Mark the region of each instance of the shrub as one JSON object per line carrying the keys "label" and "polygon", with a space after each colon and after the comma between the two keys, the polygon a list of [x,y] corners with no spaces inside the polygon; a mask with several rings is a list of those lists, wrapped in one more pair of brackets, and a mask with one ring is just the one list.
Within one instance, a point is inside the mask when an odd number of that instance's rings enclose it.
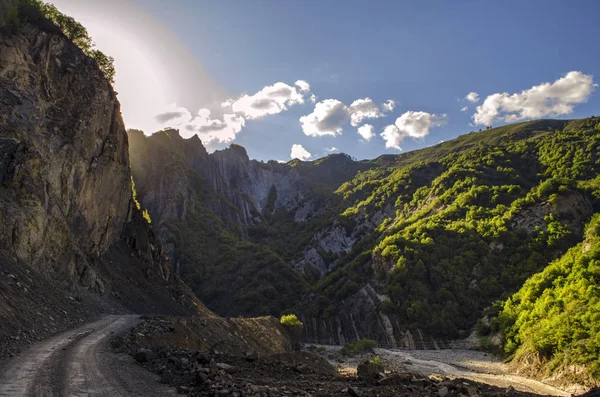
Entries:
{"label": "shrub", "polygon": [[396,306],[388,299],[385,300],[381,302],[380,301],[379,307],[382,312],[386,314],[394,314],[396,311]]}
{"label": "shrub", "polygon": [[323,346],[320,346],[318,347],[314,350],[318,353],[325,352],[326,350],[327,349]]}
{"label": "shrub", "polygon": [[142,215],[148,224],[151,224],[151,219],[149,213],[147,209],[142,209],[141,205],[137,198],[137,193],[133,176],[130,176],[131,183],[132,201],[133,199],[135,205],[138,210],[142,211]]}
{"label": "shrub", "polygon": [[151,218],[147,209],[144,209],[142,212],[143,217],[149,225],[150,224],[152,223]]}
{"label": "shrub", "polygon": [[383,362],[381,358],[382,357],[376,356],[371,359],[368,361],[372,364],[379,365],[383,365]]}
{"label": "shrub", "polygon": [[113,85],[115,75],[114,58],[107,56],[96,48],[85,27],[71,17],[63,14],[52,4],[44,3],[39,0],[18,0],[16,8],[9,10],[9,27],[16,28],[25,22],[33,23],[48,31],[48,24],[47,20],[51,21],[63,34],[83,51],[86,55],[95,60],[98,66],[108,81]]}
{"label": "shrub", "polygon": [[303,328],[303,323],[299,320],[295,314],[288,314],[290,315],[285,315],[281,316],[280,323],[285,327],[291,330],[299,330]]}
{"label": "shrub", "polygon": [[378,346],[376,341],[368,339],[360,339],[362,340],[357,340],[346,344],[342,347],[341,352],[342,354],[350,356],[363,353],[377,347]]}

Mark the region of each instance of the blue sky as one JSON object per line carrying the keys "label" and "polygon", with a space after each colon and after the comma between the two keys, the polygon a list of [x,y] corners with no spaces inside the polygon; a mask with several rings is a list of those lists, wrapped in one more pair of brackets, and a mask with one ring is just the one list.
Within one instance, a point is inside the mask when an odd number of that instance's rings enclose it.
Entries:
{"label": "blue sky", "polygon": [[[202,122],[213,135],[199,134],[212,150],[225,147],[232,142],[245,146],[251,158],[289,160],[292,144],[299,144],[315,158],[325,155],[325,149],[333,147],[360,159],[375,157],[383,153],[399,153],[431,145],[485,125],[471,126],[477,106],[483,105],[488,96],[498,93],[509,93],[489,99],[478,120],[492,120],[493,125],[535,117],[576,118],[600,114],[600,101],[596,85],[600,80],[600,53],[598,49],[600,1],[388,1],[384,2],[344,1],[183,1],[143,0],[134,4],[176,38],[191,57],[196,59],[217,95],[235,100],[244,94],[252,95],[278,82],[284,83],[304,96],[302,103],[286,101],[285,110],[256,120],[242,112],[244,126],[224,139],[215,139],[216,121],[227,123],[224,113],[205,103],[194,103],[193,97],[206,90],[191,83],[187,93],[184,83],[168,102],[177,104],[165,113],[187,109],[193,118],[200,106],[213,111]],[[370,98],[380,110],[380,117],[364,120],[354,127],[346,120],[334,136],[320,130],[326,127],[318,123],[313,126],[317,131],[310,136],[304,132],[299,119],[312,113],[316,105],[309,98],[315,94],[317,103],[332,98],[342,104],[334,110],[347,119],[352,112],[351,103],[358,99]],[[374,136],[367,142],[357,133],[358,126],[372,124]],[[298,79],[310,83],[310,91],[302,93],[294,84]],[[390,99],[397,103],[393,111],[383,112],[380,104]],[[470,92],[479,93],[479,101],[473,104],[464,98]],[[380,133],[391,125],[388,148]],[[408,112],[421,112],[407,114],[400,123],[394,121]],[[194,78],[177,73],[182,80]],[[179,57],[168,62],[182,61]]]}

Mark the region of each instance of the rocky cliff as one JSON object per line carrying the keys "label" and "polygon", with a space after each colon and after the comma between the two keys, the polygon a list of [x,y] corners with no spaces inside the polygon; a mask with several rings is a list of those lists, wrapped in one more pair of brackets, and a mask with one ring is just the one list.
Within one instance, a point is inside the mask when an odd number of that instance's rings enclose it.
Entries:
{"label": "rocky cliff", "polygon": [[40,30],[28,25],[17,34],[0,37],[0,100],[2,104],[0,124],[0,194],[3,200],[0,239],[13,249],[18,258],[37,266],[62,267],[65,262],[70,276],[75,276],[75,251],[85,255],[99,255],[120,239],[130,214],[131,188],[129,179],[127,139],[115,94],[93,60],[87,57],[73,44],[60,35]]}
{"label": "rocky cliff", "polygon": [[[265,221],[278,213],[302,211],[302,219],[309,219],[318,209],[313,206],[307,211],[309,187],[295,167],[273,161],[265,163],[249,159],[244,148],[234,145],[227,149],[208,154],[198,137],[183,139],[177,130],[167,129],[146,137],[141,131],[129,130],[129,136],[132,170],[140,202],[149,212],[156,230],[175,268],[209,306],[225,315],[252,315],[277,314],[300,297],[305,287],[300,276],[273,251],[264,246],[253,245],[253,235],[260,234]],[[247,273],[250,280],[238,277],[240,272]],[[229,287],[235,286],[235,294]]]}
{"label": "rocky cliff", "polygon": [[0,285],[3,298],[0,338],[27,328],[34,329],[41,316],[54,319],[46,331],[51,332],[92,315],[108,310],[164,311],[171,313],[189,313],[204,309],[172,274],[159,242],[133,202],[127,137],[115,93],[95,62],[63,35],[58,28],[42,17],[26,18],[19,14],[18,1],[5,1],[0,8],[0,249],[3,281]]}
{"label": "rocky cliff", "polygon": [[140,130],[130,130],[129,135],[132,169],[138,189],[139,199],[157,221],[159,229],[163,230],[163,221],[172,220],[184,220],[190,209],[194,207],[194,203],[199,202],[220,217],[232,223],[243,235],[247,236],[247,226],[260,222],[265,213],[270,214],[281,208],[294,208],[303,198],[303,193],[299,185],[299,176],[297,171],[291,167],[272,161],[266,163],[250,160],[244,148],[234,145],[227,149],[208,154],[198,136],[187,139],[181,137],[178,130],[167,129],[146,137]]}

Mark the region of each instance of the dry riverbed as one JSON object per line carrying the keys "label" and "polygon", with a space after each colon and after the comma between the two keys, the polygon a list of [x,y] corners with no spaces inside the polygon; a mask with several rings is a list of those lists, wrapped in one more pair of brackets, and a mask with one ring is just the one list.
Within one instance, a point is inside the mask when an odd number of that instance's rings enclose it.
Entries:
{"label": "dry riverbed", "polygon": [[585,389],[574,387],[568,390],[563,390],[536,380],[511,373],[507,365],[500,359],[488,353],[470,350],[414,350],[374,349],[374,353],[353,357],[346,357],[338,353],[340,346],[323,346],[327,349],[323,354],[341,373],[350,374],[355,373],[358,364],[371,356],[377,355],[383,359],[388,370],[401,372],[406,370],[420,373],[427,376],[441,376],[451,378],[461,378],[505,388],[512,387],[520,391],[545,395],[562,396],[585,392]]}

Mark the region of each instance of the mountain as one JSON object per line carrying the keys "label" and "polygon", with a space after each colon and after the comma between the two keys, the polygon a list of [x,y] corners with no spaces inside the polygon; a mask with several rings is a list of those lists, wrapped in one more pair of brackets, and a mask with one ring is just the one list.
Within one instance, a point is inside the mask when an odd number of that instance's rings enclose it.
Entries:
{"label": "mountain", "polygon": [[123,312],[214,315],[202,305],[172,271],[160,244],[132,197],[128,141],[115,92],[95,60],[89,57],[41,13],[35,2],[21,1],[1,1],[0,6],[0,293],[0,357],[23,345],[103,313]]}
{"label": "mountain", "polygon": [[[308,284],[287,260],[282,251],[269,246],[273,229],[266,220],[290,213],[300,223],[314,214],[324,210],[333,192],[332,188],[363,167],[343,155],[335,155],[320,164],[283,164],[273,161],[266,163],[250,160],[244,148],[234,145],[225,150],[208,154],[197,136],[186,140],[182,138],[177,130],[167,129],[146,137],[141,131],[129,130],[131,166],[139,201],[149,212],[156,230],[177,270],[196,293],[209,307],[224,316],[277,314],[300,300]],[[273,220],[277,224],[295,226],[295,222]]]}
{"label": "mountain", "polygon": [[[229,316],[275,314],[293,311],[303,320],[305,341],[340,344],[360,338],[376,339],[382,346],[413,347],[424,342],[440,348],[478,328],[481,334],[498,334],[505,351],[515,357],[515,365],[537,363],[535,371],[557,371],[594,385],[598,377],[598,211],[600,207],[600,118],[531,121],[471,133],[423,150],[359,161],[338,153],[315,161],[265,162],[250,160],[245,149],[237,145],[209,154],[197,136],[186,140],[173,128],[146,135],[137,129],[126,132],[112,85],[111,63],[89,47],[83,48],[40,13],[40,4],[33,0],[3,0],[0,4],[0,198],[0,358],[14,353],[14,345],[29,343],[102,313],[122,312],[215,315],[195,297],[199,297],[218,314]],[[260,322],[279,330],[276,320]],[[59,16],[59,22],[77,23]]]}
{"label": "mountain", "polygon": [[370,161],[354,161],[343,153],[310,162],[294,160],[286,164],[249,160],[245,150],[237,145],[208,155],[198,138],[182,139],[176,130],[160,131],[146,138],[141,131],[130,131],[132,171],[142,204],[147,207],[163,242],[169,246],[169,254],[182,276],[210,308],[227,315],[278,314],[282,310],[294,310],[305,322],[305,340],[333,344],[368,337],[385,345],[408,346],[431,339],[442,346],[445,340],[468,335],[487,306],[516,292],[529,277],[582,241],[585,225],[599,208],[598,174],[599,118],[578,120],[543,120],[520,123],[463,135],[454,140],[406,154],[386,155]]}
{"label": "mountain", "polygon": [[377,168],[361,174],[338,189],[345,202],[339,210],[339,219],[382,219],[338,263],[335,270],[314,286],[316,297],[304,310],[309,336],[319,340],[340,340],[354,338],[358,335],[371,335],[388,344],[411,344],[414,337],[423,333],[443,338],[451,338],[467,334],[484,307],[518,289],[525,280],[582,239],[584,225],[598,207],[596,192],[598,169],[598,118],[572,121],[542,121],[522,123],[466,135],[435,147],[399,156],[390,166]]}

